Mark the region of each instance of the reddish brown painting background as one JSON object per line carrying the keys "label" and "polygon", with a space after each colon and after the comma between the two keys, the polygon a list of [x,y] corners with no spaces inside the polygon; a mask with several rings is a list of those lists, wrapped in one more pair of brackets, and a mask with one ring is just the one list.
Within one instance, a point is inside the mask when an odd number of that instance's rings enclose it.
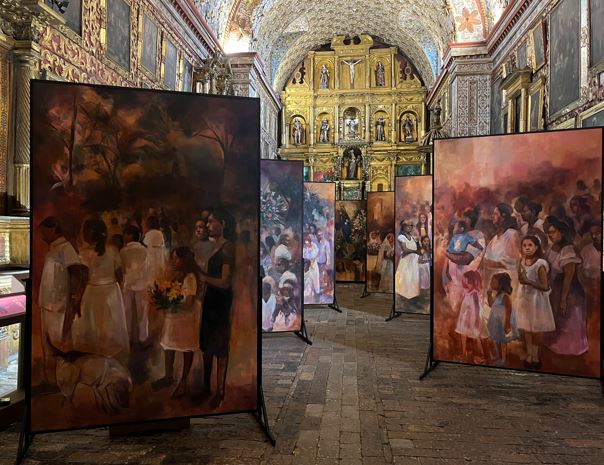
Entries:
{"label": "reddish brown painting background", "polygon": [[[258,316],[259,106],[253,99],[212,98],[208,96],[32,81],[32,275],[33,285],[32,384],[31,415],[33,432],[228,412],[255,410],[257,405],[258,343],[257,320]],[[47,247],[40,235],[38,225],[47,216],[57,216],[62,223],[65,237],[77,248],[82,246],[81,227],[86,218],[101,218],[107,223],[112,215],[144,220],[149,209],[162,210],[178,227],[179,246],[194,239],[194,224],[204,210],[218,207],[226,209],[236,223],[235,262],[232,273],[233,300],[225,399],[218,407],[193,400],[192,396],[176,399],[170,397],[170,390],[154,391],[150,384],[164,372],[163,352],[159,344],[164,314],[151,306],[149,310],[149,331],[154,342],[149,354],[130,358],[127,366],[134,384],[129,407],[110,414],[99,410],[90,389],[79,384],[70,404],[56,389],[41,388],[43,373],[40,315],[38,295]],[[199,349],[195,354],[189,381],[193,395],[201,389],[202,359]],[[112,144],[113,149],[99,156],[100,133],[108,135],[104,144]],[[175,377],[182,371],[182,356],[176,354]]]}
{"label": "reddish brown painting background", "polygon": [[[434,266],[434,358],[438,360],[462,362],[492,366],[492,358],[462,354],[460,336],[455,331],[457,315],[446,299],[443,274],[447,260],[444,254],[449,242],[453,215],[460,217],[467,209],[478,208],[479,214],[476,229],[484,233],[487,245],[495,233],[491,217],[496,205],[502,201],[513,206],[518,196],[525,196],[543,205],[540,219],[550,214],[573,216],[569,207],[570,199],[577,194],[576,182],[583,179],[596,202],[592,211],[592,221],[601,226],[601,188],[597,188],[597,182],[601,181],[602,165],[602,129],[551,132],[517,135],[454,139],[437,141],[435,145]],[[541,368],[528,368],[523,360],[526,354],[522,339],[507,343],[508,357],[504,367],[592,377],[600,377],[600,339],[601,335],[600,274],[597,278],[589,282],[581,280],[586,295],[588,351],[581,355],[559,355],[542,346],[540,350]],[[584,242],[576,236],[574,246],[579,252]],[[488,337],[481,342],[492,345]]]}

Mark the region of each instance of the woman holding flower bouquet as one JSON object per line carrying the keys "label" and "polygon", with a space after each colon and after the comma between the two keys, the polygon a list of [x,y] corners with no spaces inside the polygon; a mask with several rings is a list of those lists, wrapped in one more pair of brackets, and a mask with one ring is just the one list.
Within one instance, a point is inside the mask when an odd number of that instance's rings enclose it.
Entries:
{"label": "woman holding flower bouquet", "polygon": [[178,247],[171,252],[170,263],[172,270],[172,281],[166,285],[156,286],[152,293],[153,299],[158,309],[164,309],[166,314],[160,343],[165,352],[165,374],[163,378],[154,382],[152,387],[159,389],[172,385],[174,381],[174,364],[176,352],[183,352],[183,370],[177,385],[172,394],[175,398],[184,396],[188,394],[188,387],[187,380],[193,361],[194,352],[199,349],[199,324],[201,304],[199,279],[200,275],[200,269],[196,263],[193,251],[188,247]]}
{"label": "woman holding flower bouquet", "polygon": [[229,354],[229,345],[231,325],[231,308],[233,299],[232,280],[234,270],[235,248],[232,241],[234,232],[234,221],[230,214],[224,210],[218,208],[210,214],[207,225],[210,236],[213,240],[214,247],[207,262],[207,269],[202,271],[201,282],[207,284],[204,298],[200,340],[204,363],[204,387],[200,397],[207,398],[212,394],[211,381],[214,358],[217,364],[216,389],[213,403],[217,408],[224,398]]}

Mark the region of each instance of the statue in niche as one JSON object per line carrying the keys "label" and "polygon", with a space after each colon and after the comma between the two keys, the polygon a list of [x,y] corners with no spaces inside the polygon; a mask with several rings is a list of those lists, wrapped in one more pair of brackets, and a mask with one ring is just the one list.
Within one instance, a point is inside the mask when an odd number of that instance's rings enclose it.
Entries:
{"label": "statue in niche", "polygon": [[381,87],[385,86],[385,69],[383,63],[380,61],[378,61],[376,69],[376,86]]}
{"label": "statue in niche", "polygon": [[349,66],[350,78],[350,87],[354,89],[355,73],[355,66],[361,62],[361,59],[356,59],[358,60],[354,61],[352,59],[348,61],[344,60],[343,63],[347,64]]}
{"label": "statue in niche", "polygon": [[320,76],[320,88],[323,89],[328,89],[329,87],[329,72],[327,67],[326,64],[323,64],[321,69]]}
{"label": "statue in niche", "polygon": [[349,118],[347,122],[348,130],[347,139],[352,139],[357,138],[358,134],[358,123],[359,125],[357,118]]}
{"label": "statue in niche", "polygon": [[299,118],[297,117],[296,117],[292,125],[294,142],[294,145],[302,145],[303,126]]}
{"label": "statue in niche", "polygon": [[326,118],[321,121],[320,133],[319,142],[322,143],[329,143],[329,133],[330,127],[329,122]]}
{"label": "statue in niche", "polygon": [[385,141],[385,120],[383,117],[379,117],[376,122],[376,141]]}
{"label": "statue in niche", "polygon": [[348,153],[349,159],[348,157],[347,175],[347,179],[351,180],[358,179],[358,167],[362,159],[361,155],[355,155],[353,149],[349,149]]}
{"label": "statue in niche", "polygon": [[414,122],[411,118],[410,114],[407,114],[405,119],[403,120],[402,124],[402,128],[404,132],[404,141],[408,143],[412,142],[415,140],[413,135],[414,127],[415,126]]}

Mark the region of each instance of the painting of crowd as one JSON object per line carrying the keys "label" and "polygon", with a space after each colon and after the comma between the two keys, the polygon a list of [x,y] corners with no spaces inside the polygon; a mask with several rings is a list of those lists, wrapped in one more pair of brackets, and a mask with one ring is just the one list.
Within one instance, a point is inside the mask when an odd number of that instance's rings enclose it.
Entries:
{"label": "painting of crowd", "polygon": [[394,293],[394,271],[395,241],[394,226],[395,222],[394,213],[394,192],[369,192],[367,202],[367,256],[366,260],[367,266],[367,292]]}
{"label": "painting of crowd", "polygon": [[302,163],[294,161],[275,161],[261,160],[261,171],[260,259],[262,283],[262,328],[264,332],[300,331],[302,323],[302,287],[303,281],[302,246],[303,174]]}
{"label": "painting of crowd", "polygon": [[433,242],[432,225],[432,176],[411,176],[409,177],[395,177],[395,223],[397,230],[395,253],[396,262],[395,275],[395,311],[430,314],[432,247]]}
{"label": "painting of crowd", "polygon": [[351,282],[364,282],[366,273],[366,201],[362,200],[345,200],[336,202],[335,229],[336,280],[336,281]]}
{"label": "painting of crowd", "polygon": [[334,224],[335,192],[335,183],[304,183],[304,203],[303,254],[304,276],[304,304],[333,304],[334,300],[335,281]]}
{"label": "painting of crowd", "polygon": [[258,132],[243,123],[258,118],[258,104],[242,99],[183,96],[176,94],[69,84],[36,82],[32,84],[32,173],[33,199],[32,276],[33,282],[32,409],[32,431],[41,431],[255,409],[257,400],[258,224],[258,163],[249,155],[250,147],[258,147]]}
{"label": "painting of crowd", "polygon": [[600,377],[600,294],[602,262],[602,205],[601,201],[602,131],[599,129],[451,140],[437,143],[435,174],[435,359],[591,377]]}

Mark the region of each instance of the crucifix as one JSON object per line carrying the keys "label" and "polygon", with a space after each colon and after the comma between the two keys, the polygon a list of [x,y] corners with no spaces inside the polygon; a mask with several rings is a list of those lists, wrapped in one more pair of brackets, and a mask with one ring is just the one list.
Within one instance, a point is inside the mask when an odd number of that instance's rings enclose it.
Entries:
{"label": "crucifix", "polygon": [[352,59],[349,61],[343,60],[343,63],[347,64],[349,66],[350,72],[350,82],[351,88],[354,88],[355,70],[355,66],[362,61],[360,60],[362,59],[357,59],[356,61],[352,61]]}

